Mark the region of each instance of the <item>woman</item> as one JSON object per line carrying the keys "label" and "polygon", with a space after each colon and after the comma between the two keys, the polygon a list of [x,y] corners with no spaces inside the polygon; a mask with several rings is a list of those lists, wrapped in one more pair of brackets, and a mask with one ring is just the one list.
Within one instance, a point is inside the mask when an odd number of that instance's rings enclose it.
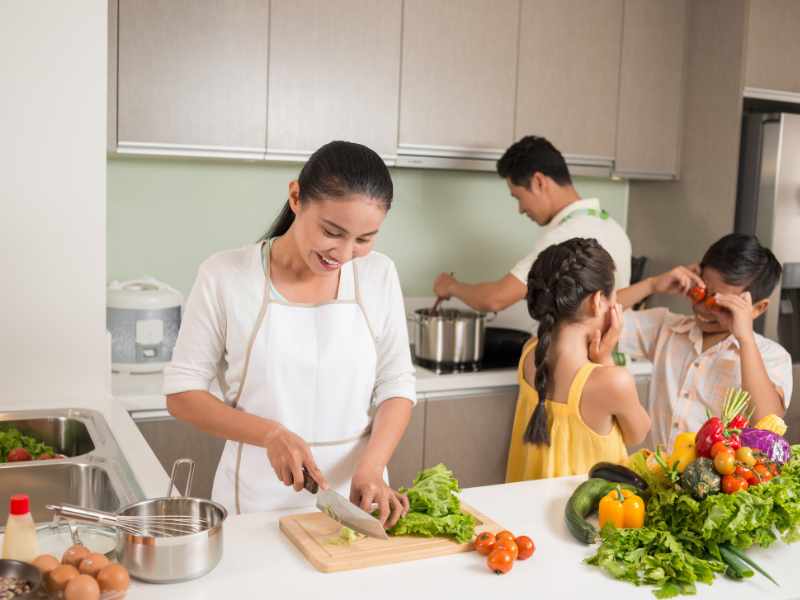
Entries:
{"label": "woman", "polygon": [[[315,498],[302,490],[310,477],[324,489],[331,486],[368,511],[377,503],[380,519],[389,528],[408,510],[407,499],[390,488],[385,480],[387,464],[407,426],[416,395],[402,295],[395,267],[388,258],[371,250],[392,201],[393,185],[387,168],[376,153],[362,145],[337,140],[317,149],[289,187],[289,201],[262,242],[212,256],[202,264],[187,303],[172,362],[165,371],[165,391],[169,413],[227,441],[216,475],[212,497],[236,513],[273,510],[312,504]],[[219,375],[224,402],[208,392],[211,380]]]}

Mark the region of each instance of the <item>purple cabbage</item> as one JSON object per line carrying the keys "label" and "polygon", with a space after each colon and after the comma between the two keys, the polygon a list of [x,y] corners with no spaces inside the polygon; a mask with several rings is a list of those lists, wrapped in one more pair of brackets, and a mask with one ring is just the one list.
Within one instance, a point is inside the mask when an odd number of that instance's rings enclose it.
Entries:
{"label": "purple cabbage", "polygon": [[768,459],[777,463],[782,464],[788,461],[791,456],[791,449],[789,443],[781,436],[771,431],[751,428],[747,428],[741,431],[740,437],[742,446],[748,447],[761,452],[766,455]]}

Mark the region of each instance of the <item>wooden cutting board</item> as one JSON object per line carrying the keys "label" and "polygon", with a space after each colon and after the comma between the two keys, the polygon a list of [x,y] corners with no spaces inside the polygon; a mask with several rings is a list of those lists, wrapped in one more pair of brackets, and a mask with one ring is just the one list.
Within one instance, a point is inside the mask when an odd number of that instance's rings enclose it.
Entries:
{"label": "wooden cutting board", "polygon": [[[388,540],[366,537],[348,545],[332,545],[325,542],[338,534],[341,525],[331,518],[321,512],[285,516],[279,520],[280,529],[304,555],[314,567],[323,572],[332,572],[350,570],[470,551],[473,547],[472,543],[461,544],[446,538],[429,538],[409,536],[392,537]],[[500,525],[466,504],[461,503],[462,510],[473,515],[478,521],[476,532],[490,531],[496,533],[504,529]]]}

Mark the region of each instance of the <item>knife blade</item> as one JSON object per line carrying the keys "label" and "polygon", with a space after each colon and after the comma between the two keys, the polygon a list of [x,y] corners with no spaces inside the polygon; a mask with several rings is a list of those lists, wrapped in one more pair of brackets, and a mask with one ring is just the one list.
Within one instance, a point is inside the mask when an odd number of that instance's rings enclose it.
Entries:
{"label": "knife blade", "polygon": [[349,501],[336,491],[330,489],[318,491],[316,507],[321,511],[343,525],[363,534],[388,541],[389,537],[379,520]]}

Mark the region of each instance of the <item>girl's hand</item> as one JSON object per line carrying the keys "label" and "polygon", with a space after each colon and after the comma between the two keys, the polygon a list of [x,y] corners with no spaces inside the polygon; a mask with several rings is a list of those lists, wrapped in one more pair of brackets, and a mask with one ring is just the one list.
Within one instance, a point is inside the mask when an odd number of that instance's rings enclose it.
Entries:
{"label": "girl's hand", "polygon": [[590,361],[607,366],[614,366],[612,354],[619,340],[622,326],[622,315],[623,309],[621,304],[614,304],[610,310],[610,327],[603,335],[598,329],[590,340],[588,352]]}

